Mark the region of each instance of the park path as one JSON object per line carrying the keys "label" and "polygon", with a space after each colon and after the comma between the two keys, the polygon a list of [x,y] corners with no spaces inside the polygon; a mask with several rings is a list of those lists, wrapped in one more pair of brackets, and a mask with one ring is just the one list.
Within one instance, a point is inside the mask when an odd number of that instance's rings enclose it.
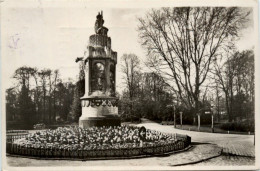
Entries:
{"label": "park path", "polygon": [[231,134],[209,133],[203,132],[199,132],[184,130],[176,129],[171,125],[161,125],[157,123],[150,121],[146,119],[142,119],[142,123],[136,125],[139,126],[144,126],[149,129],[156,130],[167,133],[175,133],[187,135],[191,137],[192,142],[205,143],[210,143],[215,144],[222,148],[224,154],[236,155],[240,156],[255,157],[254,135],[247,135]]}

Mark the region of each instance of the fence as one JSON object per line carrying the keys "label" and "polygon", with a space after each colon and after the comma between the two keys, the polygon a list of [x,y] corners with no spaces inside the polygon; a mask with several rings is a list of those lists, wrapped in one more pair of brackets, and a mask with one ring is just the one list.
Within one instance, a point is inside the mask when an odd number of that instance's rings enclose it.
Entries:
{"label": "fence", "polygon": [[37,157],[48,158],[99,158],[104,157],[108,158],[115,157],[131,157],[143,155],[150,155],[148,156],[159,154],[170,153],[168,152],[178,151],[186,148],[188,144],[182,141],[176,141],[178,142],[162,145],[158,145],[147,147],[122,148],[120,149],[112,149],[84,150],[75,150],[69,149],[47,148],[40,148],[26,147],[16,144],[11,143],[7,143],[7,153],[12,154],[27,156]]}
{"label": "fence", "polygon": [[184,135],[178,134],[174,134],[176,141],[169,143],[162,144],[164,145],[154,144],[149,146],[139,147],[128,148],[112,149],[98,149],[92,150],[64,149],[54,148],[40,147],[42,148],[27,147],[17,144],[13,144],[14,140],[26,137],[27,133],[23,133],[18,135],[7,135],[6,152],[9,154],[37,157],[46,158],[77,158],[81,159],[102,158],[102,157],[106,158],[121,157],[123,158],[139,156],[149,156],[177,151],[182,150],[189,146],[191,142],[191,137]]}
{"label": "fence", "polygon": [[21,133],[27,133],[28,135],[28,131],[26,130],[7,130],[6,132],[7,134],[14,133],[18,134]]}
{"label": "fence", "polygon": [[28,131],[24,130],[8,130],[6,136],[6,141],[7,143],[11,143],[18,139],[25,138],[29,133]]}

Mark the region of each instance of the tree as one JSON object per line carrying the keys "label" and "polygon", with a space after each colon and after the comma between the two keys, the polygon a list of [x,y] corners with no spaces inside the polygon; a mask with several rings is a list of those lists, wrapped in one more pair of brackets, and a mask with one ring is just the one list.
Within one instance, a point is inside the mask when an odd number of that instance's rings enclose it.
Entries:
{"label": "tree", "polygon": [[35,117],[35,106],[32,101],[30,89],[31,84],[30,80],[35,74],[37,70],[36,69],[31,67],[24,66],[17,69],[16,70],[14,74],[13,78],[16,78],[18,81],[18,86],[21,87],[21,91],[19,93],[17,101],[17,112],[23,122],[24,122],[29,125],[28,126],[32,124],[33,120]]}
{"label": "tree", "polygon": [[167,109],[167,105],[168,106],[173,103],[172,102],[173,97],[170,93],[170,88],[168,84],[164,81],[163,77],[162,77],[156,73],[153,72],[143,73],[142,86],[141,99],[143,108],[142,109],[142,110],[146,117],[153,119],[165,120],[166,119],[173,119],[171,114],[172,112]]}
{"label": "tree", "polygon": [[[137,120],[143,117],[148,118],[152,120],[158,120],[173,119],[172,112],[167,106],[172,103],[172,96],[170,93],[168,84],[164,80],[164,79],[157,74],[152,72],[148,72],[142,73],[138,72],[138,78],[135,83],[136,84],[135,92],[131,101],[130,99],[128,89],[125,89],[120,99],[119,108],[123,118],[134,120],[133,119]],[[131,117],[126,115],[131,114]]]}
{"label": "tree", "polygon": [[57,84],[61,81],[59,77],[59,70],[54,70],[53,86],[52,94],[53,100],[53,113],[51,121],[52,119],[52,121],[56,121],[56,116],[57,112],[56,109],[56,98],[57,88]]}
{"label": "tree", "polygon": [[138,89],[141,76],[140,72],[139,74],[140,68],[140,62],[138,58],[135,54],[123,54],[122,58],[121,56],[122,62],[122,66],[123,78],[125,82],[128,95],[129,99],[130,113],[132,119],[133,114],[133,110],[134,104],[133,106],[134,100],[134,98],[137,94]]}
{"label": "tree", "polygon": [[[235,51],[234,53],[226,53],[224,60],[227,61],[215,61],[215,75],[217,76],[216,83],[220,85],[220,87],[225,94],[226,104],[226,108],[229,119],[230,122],[234,120],[236,116],[238,117],[242,117],[241,114],[242,109],[241,107],[251,102],[251,110],[243,112],[247,117],[248,113],[253,113],[254,109],[254,55],[252,50],[247,50],[242,52]],[[236,109],[240,108],[240,110]]]}
{"label": "tree", "polygon": [[79,64],[79,73],[78,80],[74,89],[74,93],[73,100],[69,114],[69,118],[73,121],[78,121],[80,116],[81,116],[82,112],[81,102],[80,98],[84,96],[85,92],[85,78],[84,67],[84,63],[82,60]]}
{"label": "tree", "polygon": [[39,70],[35,68],[25,66],[17,69],[14,74],[13,78],[17,80],[18,86],[13,87],[6,90],[6,101],[7,99],[6,108],[7,109],[6,113],[8,121],[19,121],[8,125],[10,128],[20,126],[19,122],[24,121],[29,127],[29,124],[43,122],[50,124],[56,120],[56,115],[60,116],[61,120],[67,120],[70,109],[72,103],[75,85],[71,80],[67,82],[63,83],[59,76],[59,71],[55,70],[45,69]]}
{"label": "tree", "polygon": [[30,67],[25,66],[21,67],[17,69],[16,70],[14,74],[13,78],[16,78],[19,82],[20,85],[24,85],[25,86],[30,90],[30,78],[34,76],[35,75],[37,71],[36,69],[31,67]]}
{"label": "tree", "polygon": [[34,118],[35,110],[32,100],[29,95],[29,89],[24,85],[22,85],[21,92],[18,99],[18,112],[22,119],[22,120],[25,124],[25,126],[31,126],[33,124],[35,117]]}
{"label": "tree", "polygon": [[[47,89],[47,80],[50,76],[52,72],[50,69],[45,69],[41,70],[39,73],[38,71],[38,75],[40,78],[41,85],[42,89],[43,97],[42,102],[43,100],[43,112],[41,117],[41,121],[42,119],[45,123],[47,120],[46,109],[46,105]],[[49,114],[48,115],[49,117]]]}
{"label": "tree", "polygon": [[80,116],[81,116],[82,112],[81,107],[81,103],[79,95],[79,90],[77,86],[74,88],[74,92],[73,101],[71,106],[71,110],[69,114],[69,118],[73,121],[78,121]]}
{"label": "tree", "polygon": [[138,85],[139,79],[138,81],[138,77],[139,73],[138,72],[140,68],[140,61],[136,55],[132,54],[124,54],[122,57],[123,64],[122,65],[122,71],[124,75],[123,77],[125,81],[125,82],[129,95],[131,101],[135,95]]}
{"label": "tree", "polygon": [[34,68],[35,71],[32,76],[33,76],[34,80],[35,88],[31,90],[33,99],[34,101],[35,106],[35,110],[36,120],[38,120],[39,122],[40,118],[40,105],[41,107],[40,100],[41,91],[39,85],[38,69],[36,68]]}
{"label": "tree", "polygon": [[19,115],[17,115],[17,107],[18,109],[17,103],[18,105],[17,99],[18,93],[16,91],[14,87],[10,88],[9,87],[6,91],[6,120],[8,121],[19,120]]}
{"label": "tree", "polygon": [[205,82],[213,62],[218,56],[222,49],[228,45],[237,36],[240,29],[244,27],[250,12],[241,8],[232,7],[228,8],[218,7],[186,7],[184,8],[164,8],[157,10],[154,9],[147,13],[145,17],[139,19],[139,28],[138,26],[139,35],[142,45],[147,51],[149,58],[149,64],[170,81],[175,93],[178,95],[183,104],[188,108],[192,109],[195,114],[199,113],[200,104],[202,92],[203,91],[202,86]]}
{"label": "tree", "polygon": [[56,94],[56,104],[57,102],[56,108],[57,112],[57,116],[64,119],[67,118],[63,115],[65,114],[64,111],[64,101],[66,92],[66,88],[64,84],[61,82],[60,81],[57,85]]}

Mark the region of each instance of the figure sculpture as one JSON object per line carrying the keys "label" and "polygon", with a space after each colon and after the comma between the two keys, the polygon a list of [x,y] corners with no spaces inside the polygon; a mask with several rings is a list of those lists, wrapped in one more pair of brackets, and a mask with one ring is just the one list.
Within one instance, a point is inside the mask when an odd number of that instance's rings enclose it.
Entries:
{"label": "figure sculpture", "polygon": [[103,13],[101,10],[101,13],[99,12],[96,18],[95,26],[95,30],[96,34],[102,35],[106,36],[108,31],[108,30],[107,28],[103,26],[104,22],[103,17]]}

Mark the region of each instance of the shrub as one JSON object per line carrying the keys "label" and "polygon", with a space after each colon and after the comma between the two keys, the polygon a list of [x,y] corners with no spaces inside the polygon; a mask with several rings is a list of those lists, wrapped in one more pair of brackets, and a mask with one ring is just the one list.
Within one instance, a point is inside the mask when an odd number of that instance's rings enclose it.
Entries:
{"label": "shrub", "polygon": [[222,129],[232,131],[246,132],[251,131],[249,132],[254,132],[254,122],[250,121],[246,122],[248,121],[243,121],[245,122],[232,122],[221,124],[220,127]]}

